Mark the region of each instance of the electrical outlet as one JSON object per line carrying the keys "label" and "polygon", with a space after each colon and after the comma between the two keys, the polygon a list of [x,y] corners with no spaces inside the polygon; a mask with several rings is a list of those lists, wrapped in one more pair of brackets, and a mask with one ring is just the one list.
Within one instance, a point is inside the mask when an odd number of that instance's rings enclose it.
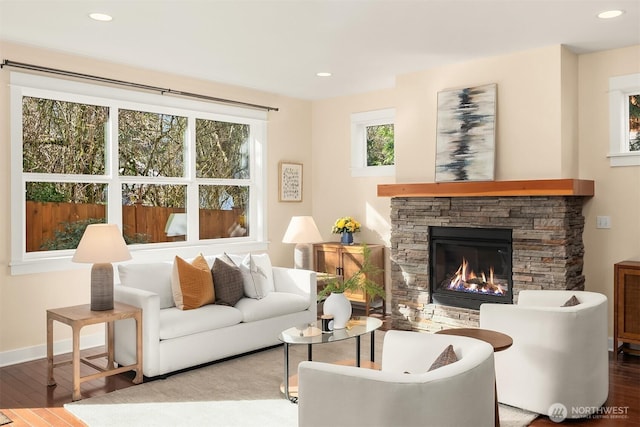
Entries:
{"label": "electrical outlet", "polygon": [[607,229],[611,228],[611,217],[609,216],[597,216],[596,219],[596,228],[601,229]]}

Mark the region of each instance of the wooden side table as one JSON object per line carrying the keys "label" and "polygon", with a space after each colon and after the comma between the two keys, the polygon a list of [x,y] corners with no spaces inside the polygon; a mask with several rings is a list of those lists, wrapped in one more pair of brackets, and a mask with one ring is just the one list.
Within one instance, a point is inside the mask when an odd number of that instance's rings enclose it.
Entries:
{"label": "wooden side table", "polygon": [[[513,339],[508,335],[495,331],[486,329],[474,328],[454,328],[437,331],[436,333],[440,334],[462,336],[478,339],[486,342],[493,346],[494,352],[502,351],[509,348],[513,343]],[[495,426],[500,426],[497,390],[497,384],[494,385],[495,401]]]}
{"label": "wooden side table", "polygon": [[[92,311],[89,304],[47,310],[47,352],[48,374],[48,386],[57,385],[52,372],[55,367],[71,363],[73,368],[73,388],[72,401],[81,400],[80,386],[82,382],[117,374],[135,369],[136,375],[132,383],[137,384],[143,382],[142,357],[142,309],[122,303],[114,302],[114,309],[102,311]],[[114,321],[135,318],[137,328],[136,335],[137,342],[136,351],[136,364],[115,368],[114,363]],[[86,358],[80,358],[80,332],[83,326],[106,322],[107,328],[106,352]],[[68,325],[72,328],[73,342],[72,359],[54,364],[53,359],[53,324],[54,320]],[[99,372],[84,377],[80,377],[80,363],[84,363]],[[90,360],[107,356],[107,363],[106,368],[95,364]]]}

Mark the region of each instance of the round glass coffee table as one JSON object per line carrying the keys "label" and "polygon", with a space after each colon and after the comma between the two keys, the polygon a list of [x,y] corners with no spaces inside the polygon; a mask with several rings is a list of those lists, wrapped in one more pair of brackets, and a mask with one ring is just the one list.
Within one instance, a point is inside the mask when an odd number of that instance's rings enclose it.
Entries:
{"label": "round glass coffee table", "polygon": [[[355,338],[356,343],[355,366],[361,367],[363,365],[360,360],[361,352],[361,342],[360,337],[368,333],[371,335],[370,354],[370,363],[365,363],[367,367],[375,367],[374,359],[375,353],[375,330],[379,329],[382,325],[382,321],[377,318],[361,316],[363,317],[353,317],[348,323],[346,328],[342,329],[337,329],[328,333],[323,333],[319,327],[319,322],[314,322],[303,326],[290,328],[280,333],[278,339],[284,343],[284,375],[283,390],[286,398],[293,402],[297,402],[297,397],[292,394],[297,394],[297,390],[291,390],[289,389],[298,386],[290,384],[289,371],[289,345],[307,345],[308,360],[312,361],[312,351],[313,345],[335,342]],[[344,364],[349,362],[339,362],[337,363]]]}

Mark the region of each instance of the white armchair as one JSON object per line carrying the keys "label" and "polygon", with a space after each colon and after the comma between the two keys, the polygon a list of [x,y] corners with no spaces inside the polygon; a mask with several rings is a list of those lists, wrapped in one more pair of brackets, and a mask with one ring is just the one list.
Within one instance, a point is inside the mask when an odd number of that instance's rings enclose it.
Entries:
{"label": "white armchair", "polygon": [[[495,354],[498,402],[547,415],[551,406],[560,403],[567,408],[566,418],[578,418],[587,416],[605,403],[608,395],[608,375],[607,298],[602,294],[584,291],[524,290],[519,293],[518,305],[482,304],[480,310],[480,327],[499,331],[512,337],[513,345],[508,349]],[[568,307],[561,307],[571,296],[576,296],[580,304]]]}
{"label": "white armchair", "polygon": [[[485,342],[469,338],[404,331],[387,331],[384,338],[381,370],[376,370],[316,362],[302,362],[299,366],[299,423],[300,427],[319,426],[399,426],[494,426],[495,406],[494,388],[495,382],[493,348]],[[458,358],[457,362],[427,372],[432,363],[450,343]]]}

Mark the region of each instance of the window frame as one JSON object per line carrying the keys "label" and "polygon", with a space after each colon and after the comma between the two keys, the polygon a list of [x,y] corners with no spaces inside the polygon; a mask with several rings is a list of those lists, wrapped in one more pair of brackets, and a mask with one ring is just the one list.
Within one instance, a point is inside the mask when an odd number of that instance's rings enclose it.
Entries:
{"label": "window frame", "polygon": [[[374,176],[382,177],[385,176],[395,176],[395,165],[371,166],[367,166],[367,152],[366,129],[369,126],[389,124],[394,124],[394,142],[395,140],[395,108],[384,109],[355,113],[351,113],[351,174],[353,177]],[[394,159],[395,157],[395,148],[394,150]]]}
{"label": "window frame", "polygon": [[[175,256],[192,257],[199,253],[216,254],[224,251],[241,253],[267,250],[266,227],[266,154],[267,112],[259,110],[224,105],[92,84],[16,72],[10,72],[11,191],[11,254],[10,269],[12,275],[81,268],[82,264],[71,263],[74,250],[63,250],[36,252],[26,252],[26,234],[24,189],[27,181],[50,179],[52,174],[23,173],[22,160],[22,97],[29,96],[72,102],[108,106],[110,110],[105,157],[105,174],[97,176],[56,174],[55,181],[106,183],[109,187],[107,199],[107,222],[117,224],[122,230],[122,202],[120,196],[123,182],[134,182],[154,184],[178,184],[187,186],[187,199],[186,204],[188,224],[197,224],[199,218],[198,185],[247,185],[249,189],[249,216],[250,236],[200,240],[198,230],[189,230],[186,241],[128,245],[134,261],[171,260]],[[117,149],[118,127],[117,108],[185,115],[189,118],[185,141],[185,173],[183,177],[150,177],[119,176],[118,170],[119,162]],[[226,179],[196,178],[195,167],[195,118],[250,124],[250,179]]]}
{"label": "window frame", "polygon": [[609,119],[610,139],[609,152],[607,156],[610,161],[610,166],[614,167],[625,166],[636,166],[640,165],[640,151],[630,151],[629,130],[629,95],[640,94],[640,73],[613,77],[609,78]]}

